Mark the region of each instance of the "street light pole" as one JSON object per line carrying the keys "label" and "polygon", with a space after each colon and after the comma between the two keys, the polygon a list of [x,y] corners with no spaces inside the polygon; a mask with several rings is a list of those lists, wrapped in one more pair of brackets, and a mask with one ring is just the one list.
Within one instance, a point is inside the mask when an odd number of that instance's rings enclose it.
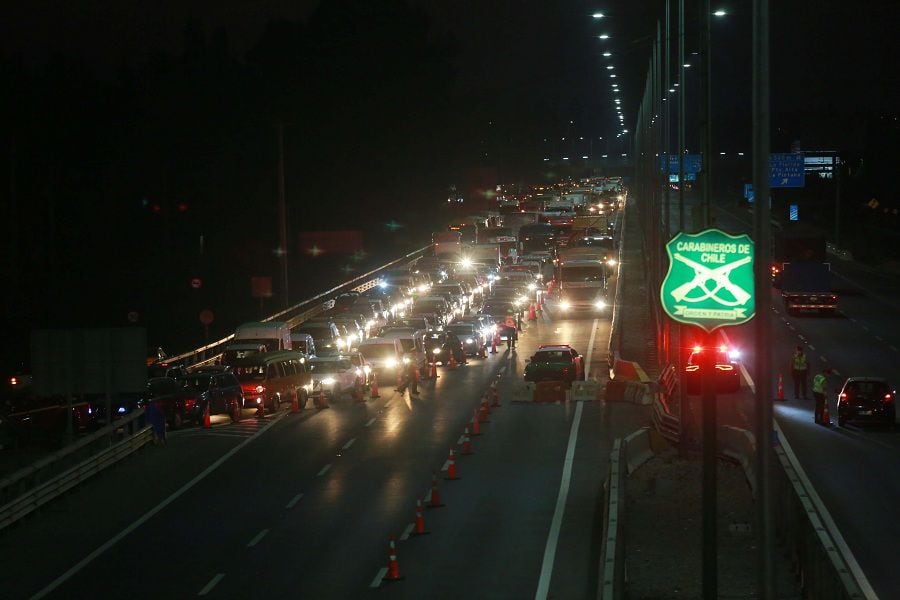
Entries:
{"label": "street light pole", "polygon": [[700,76],[701,86],[701,96],[704,108],[703,127],[703,158],[702,170],[705,174],[702,195],[702,208],[703,228],[711,227],[711,188],[713,184],[712,161],[712,141],[711,74],[710,22],[711,16],[709,0],[699,0],[701,12],[700,56],[701,70]]}
{"label": "street light pole", "polygon": [[277,125],[278,161],[278,197],[279,257],[281,264],[284,309],[289,306],[288,261],[287,232],[286,215],[285,190],[283,134],[284,124],[280,120]]}
{"label": "street light pole", "polygon": [[679,20],[678,47],[679,62],[678,123],[679,185],[678,201],[679,205],[679,231],[685,231],[684,181],[685,123],[685,92],[686,88],[685,81],[685,11],[684,0],[679,0],[678,16]]}

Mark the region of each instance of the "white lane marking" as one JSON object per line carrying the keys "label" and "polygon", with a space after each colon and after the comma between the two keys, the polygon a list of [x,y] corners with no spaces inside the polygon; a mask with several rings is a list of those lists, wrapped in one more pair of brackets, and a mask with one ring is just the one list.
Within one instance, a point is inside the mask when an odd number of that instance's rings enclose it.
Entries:
{"label": "white lane marking", "polygon": [[389,408],[390,404],[391,404],[392,400],[387,400],[389,401],[385,402],[384,409]]}
{"label": "white lane marking", "polygon": [[856,323],[858,322],[856,318],[850,317],[849,320],[854,323]]}
{"label": "white lane marking", "polygon": [[345,450],[349,449],[353,444],[356,440],[356,438],[352,438],[346,443],[342,446],[342,449]]}
{"label": "white lane marking", "polygon": [[440,470],[443,471],[447,471],[449,467],[449,460],[450,459],[446,460]]}
{"label": "white lane marking", "polygon": [[289,502],[286,506],[285,508],[287,509],[291,509],[298,503],[301,498],[302,500],[303,494],[301,493],[299,494],[298,494],[293,498]]}
{"label": "white lane marking", "polygon": [[462,445],[464,442],[464,435],[462,435],[458,438],[457,442],[457,445]]}
{"label": "white lane marking", "polygon": [[326,465],[318,472],[317,477],[321,477],[322,476],[329,471],[332,465],[330,463]]}
{"label": "white lane marking", "polygon": [[867,326],[863,325],[862,328],[864,331],[868,332],[869,330],[869,328]]}
{"label": "white lane marking", "polygon": [[881,336],[875,335],[877,336],[874,336],[877,341],[882,342],[884,341],[884,337],[883,339]]}
{"label": "white lane marking", "polygon": [[832,369],[832,371],[833,375],[838,376],[840,376],[840,374],[836,369]]}
{"label": "white lane marking", "polygon": [[584,406],[584,403],[577,403],[568,443],[557,501],[543,557],[541,572],[535,597],[538,600],[544,600],[548,598],[549,586],[552,574],[558,540],[569,490],[579,427]]}
{"label": "white lane marking", "polygon": [[786,318],[783,316],[782,315],[781,320],[786,323],[788,322]]}
{"label": "white lane marking", "polygon": [[815,348],[812,344],[808,344],[808,348],[813,351],[815,350]]}
{"label": "white lane marking", "polygon": [[92,552],[33,596],[34,600],[42,598],[53,591],[95,559],[150,519],[218,468],[228,459],[289,413],[285,411],[278,414],[252,436],[246,439],[228,452],[211,465],[156,506]]}
{"label": "white lane marking", "polygon": [[801,340],[805,340],[805,336],[803,334],[799,334],[798,332],[797,337]]}
{"label": "white lane marking", "polygon": [[824,356],[819,356],[820,360],[824,362],[828,362],[828,359]]}
{"label": "white lane marking", "polygon": [[771,308],[774,313],[778,314],[780,312],[774,307]]}
{"label": "white lane marking", "polygon": [[841,554],[865,597],[871,600],[877,600],[878,598],[836,525],[827,509],[806,474],[779,425],[777,420],[773,419],[773,425],[781,445],[787,453],[795,458],[796,474],[801,480],[809,497],[815,505],[817,511],[833,540],[840,550]]}
{"label": "white lane marking", "polygon": [[248,548],[253,547],[266,536],[270,529],[264,529],[258,533],[247,545]]}
{"label": "white lane marking", "polygon": [[388,570],[387,567],[382,567],[377,573],[370,585],[370,588],[377,588],[381,586],[382,581]]}
{"label": "white lane marking", "polygon": [[365,425],[365,427],[368,427],[372,425],[376,420],[373,416]]}
{"label": "white lane marking", "polygon": [[587,359],[586,364],[584,367],[584,376],[587,380],[590,370],[591,359],[595,340],[597,327],[598,319],[594,319],[592,326],[591,336],[590,336],[587,353]]}
{"label": "white lane marking", "polygon": [[898,352],[898,348],[892,345],[888,347],[894,352]]}
{"label": "white lane marking", "polygon": [[788,327],[791,331],[795,331],[795,327],[792,324],[788,323],[787,325]]}
{"label": "white lane marking", "polygon": [[414,528],[415,524],[416,523],[409,523],[400,537],[400,541],[404,541],[408,539],[410,536]]}
{"label": "white lane marking", "polygon": [[199,596],[204,596],[208,593],[224,578],[225,574],[223,573],[219,573],[214,576],[197,594]]}

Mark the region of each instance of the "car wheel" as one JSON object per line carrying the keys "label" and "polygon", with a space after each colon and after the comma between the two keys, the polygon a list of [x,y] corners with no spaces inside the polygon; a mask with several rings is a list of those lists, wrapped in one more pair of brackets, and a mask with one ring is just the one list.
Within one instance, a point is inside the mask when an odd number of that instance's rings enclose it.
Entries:
{"label": "car wheel", "polygon": [[242,417],[242,412],[240,402],[236,401],[232,403],[230,413],[230,417],[232,424],[240,421]]}
{"label": "car wheel", "polygon": [[308,396],[307,391],[302,389],[298,395],[298,405],[300,410],[303,410],[306,406],[308,400]]}
{"label": "car wheel", "polygon": [[274,413],[278,411],[280,403],[280,394],[273,394],[271,398],[271,403],[270,410]]}

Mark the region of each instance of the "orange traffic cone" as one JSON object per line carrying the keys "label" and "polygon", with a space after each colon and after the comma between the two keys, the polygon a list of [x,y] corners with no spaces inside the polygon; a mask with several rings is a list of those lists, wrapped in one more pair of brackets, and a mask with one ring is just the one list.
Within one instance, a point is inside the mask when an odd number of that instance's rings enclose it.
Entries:
{"label": "orange traffic cone", "polygon": [[783,382],[783,378],[781,373],[779,373],[777,391],[777,400],[785,400],[784,393]]}
{"label": "orange traffic cone", "polygon": [[830,427],[832,423],[831,422],[829,408],[829,403],[826,398],[823,405],[822,420],[822,425]]}
{"label": "orange traffic cone", "polygon": [[457,475],[455,460],[455,453],[451,447],[448,459],[447,475],[443,478],[446,480],[455,480],[460,479]]}
{"label": "orange traffic cone", "polygon": [[416,503],[415,516],[415,525],[413,535],[423,535],[431,533],[426,530],[424,522],[423,508],[421,500],[417,499]]}
{"label": "orange traffic cone", "polygon": [[460,455],[469,455],[474,453],[471,446],[471,442],[469,434],[469,430],[467,426],[464,430],[463,441],[462,449]]}
{"label": "orange traffic cone", "polygon": [[532,321],[536,320],[536,309],[534,303],[531,303],[529,308],[529,312],[528,321]]}
{"label": "orange traffic cone", "polygon": [[500,407],[501,405],[499,401],[499,396],[497,383],[495,380],[491,385],[491,392],[492,398],[491,407]]}
{"label": "orange traffic cone", "polygon": [[384,578],[391,581],[401,580],[399,569],[399,564],[397,559],[397,555],[394,536],[389,537],[389,552],[388,571]]}
{"label": "orange traffic cone", "polygon": [[378,386],[377,381],[377,374],[373,372],[372,380],[370,386],[370,398],[375,399],[380,398]]}
{"label": "orange traffic cone", "polygon": [[481,435],[480,428],[480,422],[478,416],[478,410],[476,409],[472,420],[470,424],[472,427],[472,435],[477,436]]}
{"label": "orange traffic cone", "polygon": [[327,402],[324,391],[324,387],[320,386],[317,404],[317,408],[321,409],[330,408]]}
{"label": "orange traffic cone", "polygon": [[299,391],[295,391],[292,395],[291,408],[291,413],[299,413]]}
{"label": "orange traffic cone", "polygon": [[207,429],[211,428],[210,412],[209,403],[207,403],[204,409],[203,416],[203,428]]}
{"label": "orange traffic cone", "polygon": [[428,506],[428,508],[433,508],[445,506],[441,501],[438,489],[437,488],[437,474],[433,472],[432,482],[432,486],[430,492],[430,496]]}
{"label": "orange traffic cone", "polygon": [[497,336],[496,334],[492,336],[491,343],[491,348],[490,353],[493,354],[497,354],[498,350],[497,349]]}
{"label": "orange traffic cone", "polygon": [[491,412],[487,394],[484,394],[482,398],[481,407],[481,411],[485,413],[486,416],[490,416]]}
{"label": "orange traffic cone", "polygon": [[454,353],[451,349],[450,353],[448,365],[447,365],[449,369],[455,369],[457,366],[454,355]]}
{"label": "orange traffic cone", "polygon": [[435,379],[438,378],[437,371],[437,362],[436,357],[431,364],[431,378]]}
{"label": "orange traffic cone", "polygon": [[541,293],[538,299],[537,307],[537,311],[541,312],[543,310],[544,302],[544,295],[545,294]]}

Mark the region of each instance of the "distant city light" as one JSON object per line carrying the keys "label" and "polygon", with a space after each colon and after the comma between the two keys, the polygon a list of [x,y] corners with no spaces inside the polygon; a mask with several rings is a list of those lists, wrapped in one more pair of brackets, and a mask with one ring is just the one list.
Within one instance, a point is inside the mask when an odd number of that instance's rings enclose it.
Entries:
{"label": "distant city light", "polygon": [[616,74],[612,73],[614,74],[610,74],[610,78],[616,78]]}
{"label": "distant city light", "polygon": [[611,57],[612,55],[612,53],[607,51],[602,54],[602,56],[607,57]]}
{"label": "distant city light", "polygon": [[609,65],[605,68],[608,70],[613,70],[615,66]]}
{"label": "distant city light", "polygon": [[686,63],[682,66],[685,68],[690,68],[691,66],[691,64],[690,63]]}
{"label": "distant city light", "polygon": [[597,12],[592,15],[593,18],[596,19],[604,18],[605,15],[603,13]]}
{"label": "distant city light", "polygon": [[602,34],[599,36],[599,39],[604,40],[609,39],[610,36],[607,34]]}
{"label": "distant city light", "polygon": [[582,156],[582,159],[586,159],[590,158],[586,155]]}
{"label": "distant city light", "polygon": [[713,15],[719,17],[726,16],[727,14],[728,13],[724,10],[720,9],[713,12]]}

